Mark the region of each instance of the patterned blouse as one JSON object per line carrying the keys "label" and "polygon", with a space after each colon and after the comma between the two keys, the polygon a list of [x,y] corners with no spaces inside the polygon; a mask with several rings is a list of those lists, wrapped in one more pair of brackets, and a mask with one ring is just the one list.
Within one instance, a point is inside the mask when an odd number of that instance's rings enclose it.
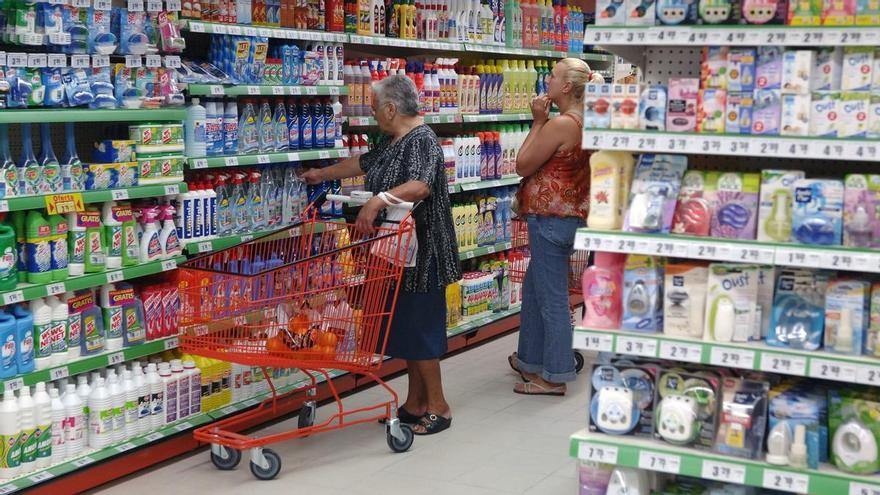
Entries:
{"label": "patterned blouse", "polygon": [[418,247],[416,258],[416,267],[405,269],[403,289],[412,292],[425,292],[429,291],[430,270],[435,270],[439,288],[443,288],[461,278],[461,272],[447,183],[443,153],[435,133],[426,124],[415,128],[393,144],[389,136],[383,136],[370,151],[360,156],[360,167],[365,173],[365,188],[374,194],[392,189],[411,180],[417,180],[428,185],[432,193],[416,211],[415,218]]}
{"label": "patterned blouse", "polygon": [[[517,193],[517,199],[520,215],[537,215],[559,217],[577,217],[586,219],[589,211],[590,179],[589,158],[590,152],[581,150],[579,141],[577,147],[569,151],[556,153],[532,175],[524,178]],[[575,115],[564,114],[558,118],[570,117],[580,127],[581,123]]]}

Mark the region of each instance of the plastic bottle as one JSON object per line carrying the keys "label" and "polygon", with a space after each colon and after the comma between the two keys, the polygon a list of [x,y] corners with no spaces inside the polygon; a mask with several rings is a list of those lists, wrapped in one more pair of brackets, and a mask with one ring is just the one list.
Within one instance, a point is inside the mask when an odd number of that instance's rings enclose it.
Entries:
{"label": "plastic bottle", "polygon": [[111,292],[116,291],[116,286],[113,284],[106,284],[100,288],[100,304],[102,309],[103,319],[103,325],[106,334],[105,347],[107,351],[113,351],[120,350],[123,346],[124,324],[122,307],[114,303],[111,299]]}
{"label": "plastic bottle", "polygon": [[162,387],[162,382],[155,363],[150,363],[147,367],[145,379],[146,384],[150,392],[150,417],[149,421],[150,425],[149,430],[154,430],[161,427],[164,416],[164,397]]}
{"label": "plastic bottle", "polygon": [[35,369],[34,328],[34,322],[32,314],[22,305],[17,305],[11,308],[15,317],[16,331],[15,339],[18,347],[16,354],[16,366],[19,374],[28,373]]}
{"label": "plastic bottle", "polygon": [[311,112],[312,106],[308,100],[306,100],[299,104],[299,108],[300,112],[299,116],[300,132],[300,149],[312,149],[314,141],[314,133],[313,116]]}
{"label": "plastic bottle", "polygon": [[116,202],[112,201],[103,204],[102,209],[103,239],[103,243],[106,248],[106,252],[105,265],[107,269],[111,269],[120,268],[122,264],[122,255],[123,245],[122,224],[113,213],[113,208],[117,206]]}
{"label": "plastic bottle", "polygon": [[82,317],[81,313],[82,309],[74,302],[71,309],[71,302],[75,301],[76,295],[73,291],[68,291],[61,298],[62,303],[67,307],[67,353],[68,361],[76,360],[81,356],[82,338]]}
{"label": "plastic bottle", "polygon": [[57,281],[63,281],[67,279],[69,275],[68,259],[69,255],[68,248],[68,223],[66,218],[61,215],[51,215],[47,218],[50,229],[50,239],[49,244],[51,259],[51,272],[52,280]]}
{"label": "plastic bottle", "polygon": [[251,231],[258,231],[265,230],[266,226],[266,213],[265,204],[260,185],[260,175],[257,171],[249,174],[248,182],[249,180],[248,195],[246,203],[250,218],[249,222]]}
{"label": "plastic bottle", "polygon": [[159,363],[158,372],[161,382],[162,395],[164,398],[164,414],[162,414],[161,425],[171,424],[177,421],[178,391],[178,383],[175,377],[172,376],[172,371],[168,362]]}
{"label": "plastic bottle", "polygon": [[4,224],[0,224],[0,290],[6,291],[15,289],[18,283],[18,252],[16,244],[16,234],[11,226]]}
{"label": "plastic bottle", "polygon": [[250,213],[247,192],[244,183],[245,176],[240,173],[234,173],[232,180],[230,199],[233,206],[233,233],[237,234],[242,233],[246,233],[250,228]]}
{"label": "plastic bottle", "polygon": [[311,107],[310,112],[312,116],[312,126],[313,130],[312,135],[312,149],[325,148],[325,143],[326,131],[323,105],[319,99],[314,99],[310,105]]}
{"label": "plastic bottle", "polygon": [[275,147],[275,130],[273,122],[272,110],[268,98],[261,98],[257,122],[257,129],[259,140],[259,151],[264,153],[274,151]]}
{"label": "plastic bottle", "polygon": [[121,385],[124,402],[123,410],[124,426],[124,430],[123,439],[131,439],[139,434],[138,425],[138,399],[131,370],[126,369],[121,370]]}
{"label": "plastic bottle", "polygon": [[19,171],[11,155],[9,147],[8,124],[0,124],[0,187],[5,193],[5,197],[13,197],[21,195],[20,185]]}
{"label": "plastic bottle", "polygon": [[185,154],[189,157],[202,157],[207,156],[206,133],[206,123],[207,117],[206,108],[200,104],[200,98],[192,98],[191,103],[187,110],[184,128],[185,140]]}
{"label": "plastic bottle", "polygon": [[292,98],[288,99],[287,112],[288,140],[288,145],[290,150],[296,150],[300,148],[301,144],[301,140],[299,114],[299,109],[295,99]]}
{"label": "plastic bottle", "polygon": [[[55,464],[64,460],[67,456],[67,447],[65,441],[65,428],[66,424],[65,417],[65,408],[57,389],[53,387],[48,390],[50,401],[51,432],[51,452],[50,463]],[[2,405],[0,405],[0,411],[2,411]],[[3,472],[0,472],[1,477]]]}
{"label": "plastic bottle", "polygon": [[159,216],[157,209],[153,207],[143,209],[144,231],[140,241],[139,258],[139,263],[145,263],[161,259],[163,256],[163,244],[160,239],[157,220]]}
{"label": "plastic bottle", "polygon": [[103,377],[98,377],[96,381],[92,384],[92,389],[88,398],[89,415],[88,426],[88,443],[89,447],[98,449],[105,448],[113,442],[114,435],[113,430],[114,416],[112,400],[110,394]]}
{"label": "plastic bottle", "polygon": [[37,440],[36,431],[37,427],[36,423],[34,399],[31,396],[29,387],[25,386],[19,390],[18,404],[19,414],[19,423],[21,431],[21,473],[26,474],[36,469]]}
{"label": "plastic bottle", "polygon": [[275,110],[272,118],[274,135],[274,151],[285,151],[289,149],[289,132],[287,120],[287,110],[283,98],[275,98]]}
{"label": "plastic bottle", "polygon": [[108,393],[110,397],[110,401],[112,418],[112,424],[111,443],[117,443],[123,441],[125,437],[125,395],[122,386],[114,369],[108,369],[106,381]]}
{"label": "plastic bottle", "polygon": [[191,379],[192,373],[185,369],[183,363],[180,359],[172,359],[171,364],[172,377],[177,381],[177,419],[182,420],[191,415],[191,407],[190,403],[191,397]]}
{"label": "plastic bottle", "polygon": [[18,164],[20,183],[20,188],[22,191],[22,195],[34,195],[39,193],[41,189],[40,183],[42,179],[41,168],[34,154],[32,141],[31,128],[31,124],[21,124],[22,153]]}
{"label": "plastic bottle", "polygon": [[52,279],[51,227],[41,212],[34,210],[27,212],[26,221],[27,228],[26,232],[27,238],[26,250],[27,268],[27,282],[38,284],[50,283]]}
{"label": "plastic bottle", "polygon": [[[177,234],[177,230],[174,222],[175,208],[171,205],[165,205],[161,207],[158,219],[162,222],[162,228],[159,234],[159,240],[163,255],[166,259],[175,257],[181,255],[182,251],[182,247]],[[143,247],[140,252],[143,253]]]}
{"label": "plastic bottle", "polygon": [[52,426],[52,412],[51,399],[46,390],[46,382],[39,382],[35,384],[35,389],[33,400],[35,407],[36,435],[36,469],[43,469],[48,467],[51,463],[53,439]]}
{"label": "plastic bottle", "polygon": [[18,372],[18,359],[17,325],[15,317],[0,310],[0,353],[0,378],[13,378]]}
{"label": "plastic bottle", "polygon": [[68,353],[68,308],[66,303],[60,301],[57,296],[50,296],[46,298],[46,303],[51,312],[51,325],[50,332],[52,352],[50,366],[59,366],[67,363],[69,358]]}
{"label": "plastic bottle", "polygon": [[221,155],[225,146],[225,141],[222,128],[224,110],[223,106],[216,99],[210,98],[206,101],[205,112],[206,117],[205,124],[205,134],[206,152],[207,156],[214,156]]}
{"label": "plastic bottle", "polygon": [[0,456],[0,478],[7,479],[15,477],[20,473],[21,445],[20,410],[13,390],[8,388],[4,391],[3,400],[0,404],[0,440],[3,446],[3,450]]}
{"label": "plastic bottle", "polygon": [[85,176],[82,163],[77,153],[76,146],[76,139],[74,133],[74,123],[69,122],[65,124],[66,145],[64,153],[61,160],[61,172],[63,188],[66,191],[81,191],[85,189]]}
{"label": "plastic bottle", "polygon": [[35,361],[35,369],[40,370],[49,368],[52,363],[52,342],[51,338],[52,316],[52,310],[43,299],[37,299],[30,301],[30,311],[33,316],[32,325]]}
{"label": "plastic bottle", "polygon": [[133,266],[138,264],[140,248],[138,243],[139,239],[137,232],[137,224],[135,220],[132,208],[129,203],[120,203],[112,209],[112,213],[117,221],[122,222],[122,266]]}
{"label": "plastic bottle", "polygon": [[150,388],[146,381],[145,376],[139,362],[136,361],[131,363],[132,382],[136,401],[137,418],[136,423],[136,435],[141,435],[149,431],[152,426],[151,411],[151,397]]}
{"label": "plastic bottle", "polygon": [[257,127],[257,115],[254,106],[254,100],[249,98],[243,100],[244,106],[241,113],[238,126],[238,134],[239,138],[238,149],[238,153],[243,154],[256,153],[260,148],[259,134]]}
{"label": "plastic bottle", "polygon": [[49,124],[44,122],[41,126],[41,152],[38,161],[42,170],[42,178],[40,181],[40,193],[46,194],[55,193],[59,193],[63,191],[63,186],[60,165],[58,160],[52,148],[52,144]]}
{"label": "plastic bottle", "polygon": [[226,102],[223,114],[223,120],[222,120],[224,140],[223,149],[223,154],[230,155],[237,154],[239,141],[238,132],[239,121],[237,103],[236,99],[233,98]]}
{"label": "plastic bottle", "polygon": [[216,237],[217,233],[217,196],[216,191],[213,190],[208,183],[203,183],[202,186],[203,212],[204,216],[203,223],[203,227],[205,238],[212,239]]}

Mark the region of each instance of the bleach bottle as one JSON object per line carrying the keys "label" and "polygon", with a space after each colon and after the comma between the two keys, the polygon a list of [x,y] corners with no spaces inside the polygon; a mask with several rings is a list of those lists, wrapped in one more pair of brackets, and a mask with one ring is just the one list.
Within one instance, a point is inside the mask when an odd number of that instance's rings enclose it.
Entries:
{"label": "bleach bottle", "polygon": [[85,189],[85,175],[82,162],[78,156],[76,149],[76,139],[74,133],[74,123],[70,122],[65,124],[66,144],[65,152],[61,161],[61,170],[63,189],[66,191],[81,191]]}
{"label": "bleach bottle", "polygon": [[122,306],[123,294],[117,294],[117,290],[115,284],[106,284],[100,288],[100,304],[103,316],[103,327],[106,332],[106,337],[105,348],[109,351],[115,351],[119,350],[123,347],[124,325]]}
{"label": "bleach bottle", "polygon": [[60,215],[52,215],[48,218],[51,234],[50,248],[51,254],[52,280],[57,282],[66,280],[69,275],[68,222],[64,216]]}
{"label": "bleach bottle", "polygon": [[25,474],[36,470],[36,453],[37,449],[35,405],[28,386],[24,386],[19,391],[18,403],[19,415],[19,423],[21,430],[20,442],[21,446],[21,473]]}
{"label": "bleach bottle", "polygon": [[51,429],[51,453],[50,464],[56,464],[63,461],[67,456],[67,447],[65,443],[65,439],[64,430],[66,425],[65,418],[65,410],[64,405],[56,388],[52,387],[48,391],[50,399]]}
{"label": "bleach bottle", "polygon": [[64,293],[61,299],[63,303],[67,306],[68,359],[72,361],[77,359],[81,356],[82,336],[82,323],[81,308],[71,304],[76,298],[76,294],[71,291]]}
{"label": "bleach bottle", "polygon": [[84,440],[85,430],[88,426],[87,416],[84,416],[84,408],[88,407],[79,396],[77,392],[77,386],[69,382],[66,386],[65,393],[62,397],[62,402],[65,409],[65,442],[68,458],[77,456],[81,454],[85,446],[83,440]]}
{"label": "bleach bottle", "polygon": [[137,391],[134,384],[132,371],[124,368],[121,373],[122,381],[122,388],[125,400],[124,404],[125,438],[129,439],[139,435],[138,424],[138,400]]}
{"label": "bleach bottle", "polygon": [[32,195],[39,194],[41,189],[40,185],[42,177],[41,168],[34,154],[33,149],[30,124],[21,124],[22,151],[18,166],[20,185],[20,189],[23,195]]}
{"label": "bleach bottle", "polygon": [[40,211],[32,210],[27,213],[26,222],[26,229],[27,241],[26,246],[27,270],[28,274],[27,279],[28,283],[41,284],[50,283],[52,279],[51,227]]}
{"label": "bleach bottle", "polygon": [[4,224],[0,224],[0,291],[14,290],[19,280],[18,277],[18,253],[16,243],[16,233],[12,227]]}
{"label": "bleach bottle", "polygon": [[18,404],[13,390],[8,388],[4,390],[3,400],[0,404],[0,478],[8,479],[17,476],[20,472],[21,447],[20,440],[21,431],[19,422],[20,418]]}
{"label": "bleach bottle", "polygon": [[150,415],[149,422],[150,426],[149,430],[154,430],[161,427],[164,416],[164,397],[162,387],[162,382],[158,373],[156,363],[150,363],[147,367],[146,372],[145,381],[150,393]]}
{"label": "bleach bottle", "polygon": [[52,338],[51,334],[52,326],[52,310],[46,302],[42,299],[30,300],[30,310],[33,317],[33,335],[35,362],[35,369],[40,370],[49,368],[52,364]]}
{"label": "bleach bottle", "polygon": [[17,358],[18,344],[16,338],[16,319],[12,316],[0,310],[0,378],[4,379],[14,377],[18,371]]}
{"label": "bleach bottle", "polygon": [[53,366],[59,366],[67,363],[69,358],[68,353],[68,307],[67,303],[61,301],[55,296],[49,296],[46,300],[48,305],[52,312],[51,334],[52,358],[51,362]]}
{"label": "bleach bottle", "polygon": [[35,370],[34,328],[34,320],[31,312],[22,305],[13,306],[13,314],[16,320],[16,341],[18,345],[18,351],[16,357],[16,362],[19,374],[28,373]]}
{"label": "bleach bottle", "polygon": [[113,440],[113,423],[114,417],[112,401],[104,378],[99,377],[93,385],[88,400],[89,413],[88,428],[88,443],[89,447],[99,449],[107,447]]}
{"label": "bleach bottle", "polygon": [[33,398],[35,406],[36,432],[36,469],[45,469],[51,464],[52,446],[53,442],[52,427],[52,418],[51,399],[46,390],[46,382],[39,382],[35,384],[35,390]]}
{"label": "bleach bottle", "polygon": [[20,184],[19,171],[11,155],[9,148],[8,126],[5,123],[0,126],[0,175],[0,188],[4,193],[4,197],[15,197],[20,195]]}
{"label": "bleach bottle", "polygon": [[121,268],[122,264],[123,240],[122,223],[114,214],[114,208],[118,205],[112,201],[103,204],[101,220],[103,224],[103,242],[106,247],[106,254],[105,265],[107,269]]}
{"label": "bleach bottle", "polygon": [[18,282],[28,282],[27,253],[26,220],[26,211],[14,211],[9,214],[13,228],[16,235],[17,259]]}

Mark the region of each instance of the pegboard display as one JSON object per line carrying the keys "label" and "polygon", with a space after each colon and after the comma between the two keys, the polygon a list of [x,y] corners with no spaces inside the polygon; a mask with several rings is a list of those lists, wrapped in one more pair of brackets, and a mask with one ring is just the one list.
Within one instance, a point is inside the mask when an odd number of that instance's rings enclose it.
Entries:
{"label": "pegboard display", "polygon": [[643,65],[643,82],[650,84],[666,84],[669,78],[700,77],[701,57],[701,48],[675,47],[650,47],[645,50],[645,59]]}

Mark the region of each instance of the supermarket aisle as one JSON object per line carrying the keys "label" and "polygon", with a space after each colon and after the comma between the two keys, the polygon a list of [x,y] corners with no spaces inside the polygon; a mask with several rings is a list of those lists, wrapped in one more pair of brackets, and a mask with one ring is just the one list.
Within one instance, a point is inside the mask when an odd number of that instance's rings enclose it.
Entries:
{"label": "supermarket aisle", "polygon": [[[365,425],[271,446],[282,456],[283,466],[279,478],[270,482],[258,481],[249,473],[246,457],[235,471],[217,471],[210,462],[207,451],[182,459],[142,475],[130,478],[94,493],[131,495],[145,493],[204,494],[255,494],[264,495],[298,493],[317,495],[472,495],[528,494],[533,495],[569,495],[576,492],[576,473],[573,460],[568,455],[568,435],[584,427],[587,407],[586,374],[582,374],[564,398],[519,396],[511,391],[516,378],[507,365],[506,356],[516,346],[516,335],[511,335],[444,361],[445,383],[455,416],[453,426],[449,431],[430,437],[417,437],[411,452],[394,455],[387,447],[382,426]],[[374,388],[347,398],[348,406],[375,402],[379,390]],[[399,378],[390,382],[397,391],[405,391],[406,378]],[[268,428],[274,430],[295,427],[295,419]],[[319,409],[319,417],[329,406]]]}

